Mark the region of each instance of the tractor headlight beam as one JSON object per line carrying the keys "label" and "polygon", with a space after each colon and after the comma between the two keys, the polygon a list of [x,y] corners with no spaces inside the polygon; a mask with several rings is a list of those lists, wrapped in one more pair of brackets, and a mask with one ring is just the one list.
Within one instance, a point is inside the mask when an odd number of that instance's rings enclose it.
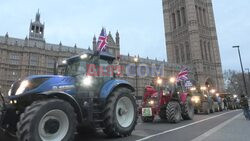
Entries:
{"label": "tractor headlight beam", "polygon": [[24,80],[23,82],[22,80],[20,87],[18,89],[17,88],[16,95],[18,95],[22,94],[29,85],[30,84],[28,80]]}

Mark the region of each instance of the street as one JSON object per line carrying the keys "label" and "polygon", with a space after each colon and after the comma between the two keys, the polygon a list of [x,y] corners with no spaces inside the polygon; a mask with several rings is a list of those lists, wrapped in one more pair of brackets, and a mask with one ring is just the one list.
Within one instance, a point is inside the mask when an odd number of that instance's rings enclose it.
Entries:
{"label": "street", "polygon": [[[157,120],[153,123],[142,123],[140,119],[139,119],[135,130],[131,136],[123,138],[111,138],[113,139],[108,138],[100,131],[93,135],[76,135],[76,141],[88,140],[89,141],[104,141],[102,140],[113,141],[156,141],[166,140],[173,141],[202,141],[200,140],[209,141],[217,140],[224,141],[228,141],[229,139],[234,140],[246,141],[250,136],[248,133],[250,129],[248,125],[250,123],[244,119],[243,115],[241,110],[235,110],[231,111],[218,112],[213,114],[208,115],[198,114],[200,115],[195,115],[194,120],[190,121],[183,121],[177,124],[172,124]],[[15,139],[6,138],[1,134],[0,140],[7,141],[15,141]]]}

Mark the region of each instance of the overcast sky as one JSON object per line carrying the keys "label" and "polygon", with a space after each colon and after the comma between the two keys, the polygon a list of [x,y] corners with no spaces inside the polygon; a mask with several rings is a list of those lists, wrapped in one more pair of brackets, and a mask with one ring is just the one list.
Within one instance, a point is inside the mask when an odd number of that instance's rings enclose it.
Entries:
{"label": "overcast sky", "polygon": [[[7,31],[11,37],[24,38],[28,33],[30,21],[35,18],[35,14],[39,7],[41,15],[41,21],[45,23],[45,36],[46,42],[53,43],[57,43],[62,42],[62,44],[72,46],[76,43],[78,47],[87,48],[91,45],[93,36],[99,34],[102,27],[104,27],[114,35],[117,30],[119,31],[121,40],[121,54],[129,54],[134,55],[139,54],[140,56],[152,58],[157,58],[161,60],[166,59],[164,28],[162,6],[162,0],[77,0],[5,0],[1,0],[0,9],[0,35],[4,36]],[[249,55],[250,51],[250,22],[249,18],[250,14],[250,4],[249,0],[213,0],[214,11],[215,15],[222,62],[223,69],[231,69],[240,70],[238,55],[235,49],[231,49],[233,45],[240,45],[241,49],[242,57],[245,68],[250,67]]]}

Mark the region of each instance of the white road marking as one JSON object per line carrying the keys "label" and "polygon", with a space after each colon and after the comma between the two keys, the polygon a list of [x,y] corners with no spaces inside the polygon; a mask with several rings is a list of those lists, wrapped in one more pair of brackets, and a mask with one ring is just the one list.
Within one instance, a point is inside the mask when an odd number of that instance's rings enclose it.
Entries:
{"label": "white road marking", "polygon": [[238,111],[239,110],[234,110],[236,111],[231,111],[224,113],[214,116],[201,120],[188,124],[183,126],[168,130],[155,134],[149,136],[136,140],[137,141],[142,141],[147,140],[154,137],[165,134],[171,132],[182,129],[183,128],[185,128],[196,124],[204,122],[208,120],[216,118],[226,114]]}
{"label": "white road marking", "polygon": [[221,129],[234,120],[242,115],[243,114],[239,114],[230,119],[224,122],[213,128],[209,130],[203,134],[199,136],[192,140],[190,141],[202,141],[217,131]]}

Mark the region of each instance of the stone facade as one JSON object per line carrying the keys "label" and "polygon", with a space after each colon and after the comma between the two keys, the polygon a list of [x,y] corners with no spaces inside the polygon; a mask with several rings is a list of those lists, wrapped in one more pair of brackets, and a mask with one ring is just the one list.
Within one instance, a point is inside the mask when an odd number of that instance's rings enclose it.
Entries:
{"label": "stone facade", "polygon": [[56,61],[60,61],[71,56],[78,54],[86,50],[85,49],[77,48],[77,46],[70,47],[62,45],[62,43],[54,44],[46,43],[44,39],[44,24],[41,24],[40,19],[40,15],[38,12],[36,15],[36,20],[30,24],[29,36],[24,39],[20,39],[9,37],[8,33],[4,36],[0,36],[0,86],[2,87],[2,91],[6,94],[11,84],[15,81],[23,78],[30,75],[41,74],[53,74],[54,66]]}
{"label": "stone facade", "polygon": [[220,91],[223,91],[224,83],[223,79],[221,61],[219,48],[214,17],[212,4],[212,0],[163,0],[163,7],[165,30],[166,43],[168,62],[171,63],[184,64],[193,67],[194,76],[198,83],[202,85],[212,86],[216,88]]}
{"label": "stone facade", "polygon": [[[87,49],[80,48],[75,45],[71,47],[62,45],[62,43],[56,44],[46,43],[44,36],[44,32],[45,24],[40,22],[40,14],[39,11],[36,15],[34,23],[31,20],[29,31],[29,36],[24,39],[20,39],[9,37],[8,33],[4,36],[0,36],[0,86],[2,87],[2,91],[7,95],[8,90],[13,82],[19,79],[25,78],[30,75],[49,74],[53,74],[55,62],[59,62],[69,57],[92,50],[96,50],[97,44],[97,40],[95,36],[94,36],[92,44],[93,44],[92,49],[89,48]],[[120,55],[120,37],[117,31],[115,35],[115,40],[112,36],[109,31],[108,38],[108,52],[113,55],[118,59],[115,61],[126,68],[127,65],[137,66],[138,71],[144,71],[143,68],[145,65],[158,67],[163,65],[164,73],[164,78],[167,80],[171,76],[175,76],[179,72],[183,65],[171,64],[164,61],[160,61],[156,59],[142,58],[138,56],[124,55]],[[156,77],[148,75],[149,76],[137,76],[137,82],[138,96],[142,96],[145,85],[150,84]],[[136,88],[136,76],[126,76],[126,69],[124,69],[122,79],[128,80]],[[134,59],[136,56],[138,59],[138,63],[135,64]],[[134,73],[135,71],[135,67],[130,67]],[[153,72],[150,69],[148,73]]]}

